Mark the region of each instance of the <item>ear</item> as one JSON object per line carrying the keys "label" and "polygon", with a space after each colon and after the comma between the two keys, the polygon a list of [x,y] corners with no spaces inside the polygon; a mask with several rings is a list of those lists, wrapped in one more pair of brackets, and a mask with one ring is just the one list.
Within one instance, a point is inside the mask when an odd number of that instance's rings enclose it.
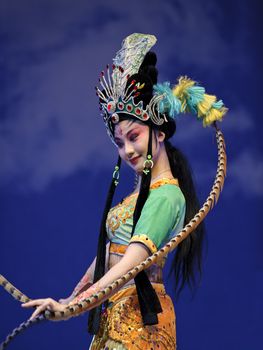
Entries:
{"label": "ear", "polygon": [[157,139],[159,142],[163,142],[165,138],[165,133],[163,131],[157,130]]}

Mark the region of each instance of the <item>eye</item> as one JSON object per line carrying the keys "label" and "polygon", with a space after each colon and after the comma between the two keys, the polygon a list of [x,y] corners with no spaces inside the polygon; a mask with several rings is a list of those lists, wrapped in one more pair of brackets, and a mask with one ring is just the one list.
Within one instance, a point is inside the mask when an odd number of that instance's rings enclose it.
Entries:
{"label": "eye", "polygon": [[131,142],[132,141],[135,141],[137,139],[138,135],[139,134],[132,134],[130,137]]}

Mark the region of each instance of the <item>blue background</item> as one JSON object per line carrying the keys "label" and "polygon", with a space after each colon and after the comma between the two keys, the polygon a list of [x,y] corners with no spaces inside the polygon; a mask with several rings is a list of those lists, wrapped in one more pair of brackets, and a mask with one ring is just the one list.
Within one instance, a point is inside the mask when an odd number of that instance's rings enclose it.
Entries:
{"label": "blue background", "polygon": [[[176,305],[178,350],[219,350],[224,349],[253,350],[262,349],[263,273],[261,214],[262,216],[263,172],[260,73],[260,16],[262,12],[258,1],[210,1],[200,0],[156,1],[116,1],[0,0],[0,45],[1,49],[0,72],[1,79],[0,92],[0,272],[31,298],[48,297],[60,298],[68,295],[93,259],[102,212],[111,175],[117,157],[116,150],[107,136],[98,109],[98,103],[94,90],[100,71],[112,60],[124,37],[134,32],[155,34],[158,39],[155,49],[158,56],[159,82],[168,80],[175,84],[178,75],[187,75],[201,83],[208,92],[221,97],[230,110],[221,126],[226,139],[228,159],[228,173],[224,190],[216,207],[206,219],[208,248],[204,260],[203,279],[193,299],[186,289]],[[212,184],[217,162],[215,137],[212,128],[204,128],[189,116],[182,116],[178,121],[177,132],[172,141],[186,153],[192,166],[200,200],[205,200]],[[9,349],[88,349],[90,338],[86,331],[87,314],[65,322],[48,322],[30,329],[11,344]],[[0,340],[31,313],[24,309],[5,292],[0,290]],[[116,202],[132,189],[133,175],[130,170],[123,167]],[[173,294],[173,280],[166,277],[168,293]]]}

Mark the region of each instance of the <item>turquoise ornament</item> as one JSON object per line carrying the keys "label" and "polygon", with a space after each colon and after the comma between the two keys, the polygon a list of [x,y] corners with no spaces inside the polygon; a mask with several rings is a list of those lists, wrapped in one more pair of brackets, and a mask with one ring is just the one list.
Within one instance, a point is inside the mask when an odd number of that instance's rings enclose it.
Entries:
{"label": "turquoise ornament", "polygon": [[174,95],[170,87],[170,82],[165,82],[161,84],[157,84],[153,86],[154,91],[154,95],[159,96],[164,95],[163,99],[159,102],[158,107],[158,111],[161,113],[167,113],[170,117],[174,117],[181,112],[181,103],[179,99]]}
{"label": "turquoise ornament", "polygon": [[218,110],[224,106],[224,104],[222,100],[218,100],[220,101],[216,101],[216,102],[212,104],[212,108],[218,109]]}
{"label": "turquoise ornament", "polygon": [[205,92],[205,90],[203,87],[199,86],[193,86],[186,89],[188,97],[187,100],[187,106],[189,109],[191,113],[197,114],[197,104],[203,100]]}

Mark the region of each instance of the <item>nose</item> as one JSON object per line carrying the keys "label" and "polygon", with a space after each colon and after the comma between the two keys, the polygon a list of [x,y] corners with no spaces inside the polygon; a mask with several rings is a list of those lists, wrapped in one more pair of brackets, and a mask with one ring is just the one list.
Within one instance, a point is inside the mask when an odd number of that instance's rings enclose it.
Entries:
{"label": "nose", "polygon": [[124,148],[125,154],[127,159],[131,159],[134,153],[134,150],[132,146],[129,142],[126,142],[124,146]]}

